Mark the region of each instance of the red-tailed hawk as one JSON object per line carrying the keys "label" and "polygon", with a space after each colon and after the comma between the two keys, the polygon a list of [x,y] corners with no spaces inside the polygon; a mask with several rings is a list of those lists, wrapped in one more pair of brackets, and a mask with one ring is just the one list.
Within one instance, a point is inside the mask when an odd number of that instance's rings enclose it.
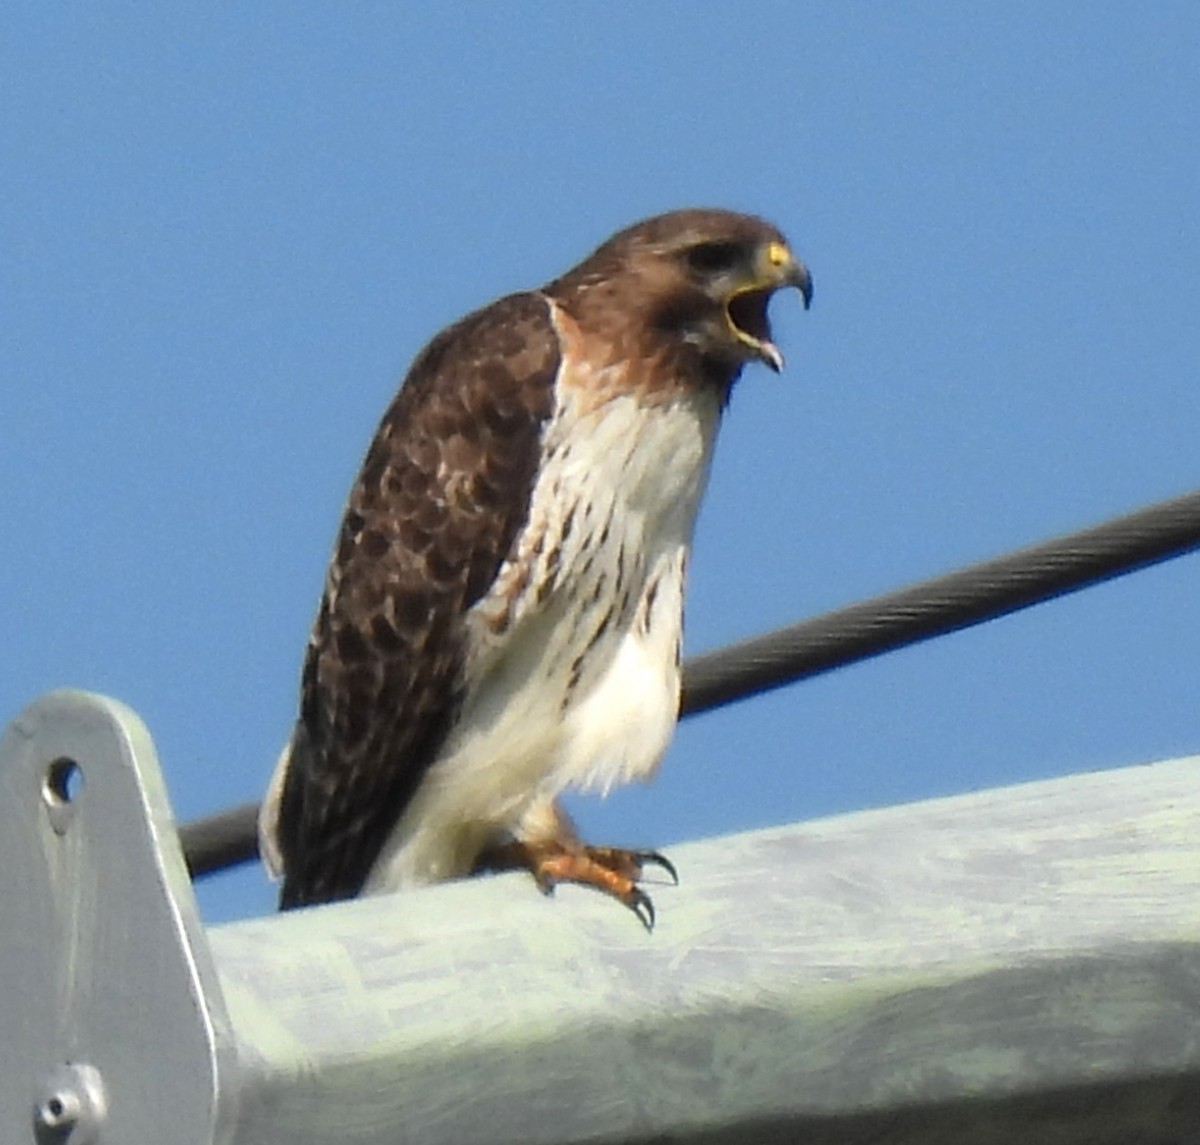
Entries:
{"label": "red-tailed hawk", "polygon": [[652,905],[637,883],[645,861],[669,865],[657,853],[584,846],[556,799],[567,788],[601,789],[653,774],[677,722],[685,565],[721,412],[744,365],[757,359],[778,372],[783,359],[771,339],[766,308],[774,290],[794,285],[810,303],[811,277],[776,228],[758,217],[697,208],[650,218],[613,236],[579,265],[540,290],[504,297],[444,330],[421,352],[385,415],[351,492],[304,665],[298,722],[271,783],[260,826],[266,863],[282,879],[282,909],[451,879],[485,867],[527,867],[546,890],[562,879],[599,886],[653,922]]}

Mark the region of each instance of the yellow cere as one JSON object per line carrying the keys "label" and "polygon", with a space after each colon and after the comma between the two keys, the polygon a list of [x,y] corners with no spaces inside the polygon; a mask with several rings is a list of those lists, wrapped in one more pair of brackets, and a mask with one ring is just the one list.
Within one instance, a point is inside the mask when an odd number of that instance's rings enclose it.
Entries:
{"label": "yellow cere", "polygon": [[776,268],[788,264],[793,260],[789,250],[785,244],[776,241],[772,241],[767,248],[767,258],[769,263]]}

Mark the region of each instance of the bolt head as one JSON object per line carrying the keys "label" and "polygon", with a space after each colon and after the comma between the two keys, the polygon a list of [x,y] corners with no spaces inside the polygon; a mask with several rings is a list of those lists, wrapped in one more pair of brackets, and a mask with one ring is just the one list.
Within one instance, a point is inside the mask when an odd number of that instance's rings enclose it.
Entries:
{"label": "bolt head", "polygon": [[106,1112],[105,1092],[99,1071],[86,1063],[65,1063],[55,1068],[46,1079],[35,1098],[32,1119],[34,1137],[38,1145],[93,1145],[98,1141]]}

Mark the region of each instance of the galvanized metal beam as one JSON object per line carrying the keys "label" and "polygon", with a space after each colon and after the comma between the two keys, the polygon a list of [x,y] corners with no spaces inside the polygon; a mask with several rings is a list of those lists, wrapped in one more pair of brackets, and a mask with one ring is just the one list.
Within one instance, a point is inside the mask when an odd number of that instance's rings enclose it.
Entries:
{"label": "galvanized metal beam", "polygon": [[[189,944],[143,923],[119,878],[97,878],[91,915],[159,950],[161,964],[212,965],[180,988],[201,995],[204,1016],[181,1004],[172,1018],[144,1017],[159,1036],[140,1039],[141,1024],[111,1020],[97,1036],[123,1040],[142,1083],[109,1074],[89,1034],[74,1037],[79,1059],[100,1069],[110,1112],[157,1084],[183,1108],[213,1108],[211,1141],[229,1145],[641,1142],[1013,1142],[1162,1143],[1190,1140],[1200,1119],[1200,759],[1081,776],[673,847],[683,885],[653,888],[660,922],[652,935],[612,901],[569,886],[544,899],[524,877],[507,875],[215,927]],[[0,980],[37,996],[0,1057],[1,1100],[23,1100],[25,1141],[35,1087],[68,1058],[61,1040],[28,1037],[29,1015],[49,1010],[70,1025],[71,1000],[29,958],[11,957],[4,943]],[[214,1070],[175,1069],[161,1061],[179,1031],[212,1030]],[[74,975],[104,981],[122,965],[80,965],[93,950],[62,926],[42,937],[48,964],[68,965],[55,943],[74,949]],[[17,833],[40,853],[24,862],[38,894],[58,895],[50,826]],[[160,829],[149,831],[174,876],[157,881],[185,915],[193,909],[176,843]],[[35,778],[63,743],[42,749],[36,730],[17,753]],[[186,1140],[168,1117],[155,1132],[103,1137],[129,1145]],[[11,871],[13,813],[4,800],[0,861]],[[11,890],[0,907],[20,910],[26,926],[39,909]],[[45,817],[50,809],[39,787],[19,813]],[[131,714],[90,701],[126,731]],[[117,864],[122,873],[147,860],[136,846]],[[87,799],[104,776],[85,764]],[[12,748],[6,746],[1,775],[12,771]],[[92,813],[81,799],[75,824]]]}

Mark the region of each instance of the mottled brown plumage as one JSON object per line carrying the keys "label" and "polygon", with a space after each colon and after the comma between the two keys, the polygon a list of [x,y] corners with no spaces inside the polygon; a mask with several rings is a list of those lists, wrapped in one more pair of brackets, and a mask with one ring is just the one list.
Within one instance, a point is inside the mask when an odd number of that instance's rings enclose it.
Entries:
{"label": "mottled brown plumage", "polygon": [[[476,712],[474,689],[495,687],[493,662],[501,663],[504,689],[525,687],[510,677],[531,659],[508,654],[544,617],[569,627],[560,659],[546,658],[537,671],[561,674],[556,710],[566,720],[582,689],[604,678],[626,629],[648,639],[664,572],[630,549],[647,527],[617,491],[601,490],[608,517],[592,511],[595,495],[574,458],[588,438],[579,425],[600,425],[629,398],[636,418],[668,416],[691,426],[691,405],[715,402],[711,426],[745,361],[757,356],[778,367],[766,320],[766,299],[779,285],[798,285],[808,301],[810,282],[775,228],[751,216],[691,210],[648,220],[613,237],[584,262],[540,291],[504,297],[443,331],[420,353],[381,423],[349,498],[303,670],[299,719],[264,818],[264,848],[283,869],[283,908],[355,895],[362,889],[398,822],[443,756],[465,710]],[[704,474],[684,483],[678,526],[683,558]],[[519,823],[498,814],[479,836],[482,843],[520,837]],[[670,558],[671,577],[682,580],[682,558]],[[607,553],[608,572],[595,570],[601,552]]]}
{"label": "mottled brown plumage", "polygon": [[[491,584],[519,528],[538,459],[537,440],[550,409],[559,354],[544,301],[531,293],[502,299],[440,333],[414,362],[406,382],[385,414],[350,496],[304,667],[299,726],[302,767],[292,770],[284,788],[280,841],[288,864],[282,906],[356,894],[377,847],[347,845],[347,840],[379,840],[421,778],[454,714],[463,652],[463,616]],[[394,767],[371,766],[379,759],[404,761]]]}

